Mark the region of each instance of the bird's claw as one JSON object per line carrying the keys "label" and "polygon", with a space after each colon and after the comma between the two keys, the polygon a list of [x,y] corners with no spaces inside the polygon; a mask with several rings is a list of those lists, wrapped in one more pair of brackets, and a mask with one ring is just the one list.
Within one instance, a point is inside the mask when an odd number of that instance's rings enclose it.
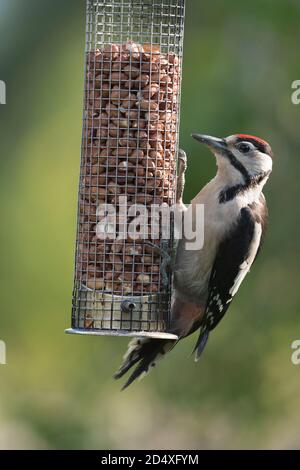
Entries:
{"label": "bird's claw", "polygon": [[179,148],[178,153],[179,166],[182,166],[183,171],[185,171],[187,167],[187,156],[185,151]]}
{"label": "bird's claw", "polygon": [[161,256],[161,261],[160,272],[163,286],[166,288],[169,286],[169,276],[167,271],[169,270],[168,268],[171,264],[172,259],[168,251],[169,245],[168,247],[168,242],[166,239],[166,247],[162,242],[162,246],[157,245],[149,241],[143,241],[143,246],[147,246],[153,250],[153,252]]}
{"label": "bird's claw", "polygon": [[181,205],[185,184],[185,174],[187,167],[187,156],[185,152],[181,149],[179,149],[178,154],[178,170],[177,181],[176,202]]}

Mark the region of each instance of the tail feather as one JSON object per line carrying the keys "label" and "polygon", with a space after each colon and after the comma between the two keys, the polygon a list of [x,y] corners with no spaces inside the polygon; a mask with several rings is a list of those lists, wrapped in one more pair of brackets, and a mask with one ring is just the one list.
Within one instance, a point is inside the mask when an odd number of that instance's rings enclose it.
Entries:
{"label": "tail feather", "polygon": [[138,338],[131,340],[129,344],[128,343],[128,348],[124,356],[123,357],[123,361],[120,367],[116,373],[114,374],[114,378],[117,379],[121,378],[125,373],[141,359],[140,352],[142,348],[142,340]]}
{"label": "tail feather", "polygon": [[137,366],[123,387],[122,390],[128,387],[132,382],[138,378],[141,378],[149,372],[150,367],[154,367],[157,361],[162,358],[165,354],[173,348],[177,341],[151,339],[145,338],[138,338],[133,340],[128,344],[128,349],[123,359],[123,362],[119,369],[114,376],[117,379],[121,378],[130,368],[137,364]]}
{"label": "tail feather", "polygon": [[200,335],[198,339],[195,347],[193,351],[195,354],[195,361],[197,362],[199,359],[207,343],[209,336],[209,330],[205,328],[200,331]]}

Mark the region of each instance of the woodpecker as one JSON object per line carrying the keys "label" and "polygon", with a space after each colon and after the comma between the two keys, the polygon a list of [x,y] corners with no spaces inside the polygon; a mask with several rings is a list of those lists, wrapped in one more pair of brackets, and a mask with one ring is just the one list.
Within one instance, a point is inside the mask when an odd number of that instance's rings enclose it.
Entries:
{"label": "woodpecker", "polygon": [[[198,360],[206,345],[211,331],[217,326],[225,314],[245,277],[249,271],[260,250],[265,234],[268,216],[267,206],[262,190],[272,170],[273,155],[270,145],[261,138],[245,134],[236,134],[223,139],[206,135],[192,134],[192,137],[209,148],[216,158],[217,166],[216,176],[202,189],[187,208],[182,201],[184,187],[186,164],[186,157],[183,151],[179,152],[179,169],[177,183],[177,200],[180,211],[192,211],[197,204],[204,204],[204,243],[202,248],[197,251],[186,249],[186,239],[182,239],[178,242],[175,264],[173,270],[173,290],[171,310],[171,327],[169,332],[177,335],[180,340],[199,330],[199,336],[194,349],[196,361]],[[120,379],[132,366],[137,365],[123,388],[127,387],[137,378],[145,375],[155,363],[174,347],[177,341],[158,339],[137,338],[131,341],[120,368],[114,376]]]}

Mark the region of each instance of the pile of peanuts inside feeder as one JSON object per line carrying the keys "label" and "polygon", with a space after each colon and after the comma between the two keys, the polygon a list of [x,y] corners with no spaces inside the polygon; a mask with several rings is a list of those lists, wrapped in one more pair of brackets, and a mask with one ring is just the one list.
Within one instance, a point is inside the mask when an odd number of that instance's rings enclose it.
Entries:
{"label": "pile of peanuts inside feeder", "polygon": [[[85,114],[80,194],[80,213],[77,256],[76,279],[89,288],[121,295],[136,295],[160,292],[163,288],[160,270],[161,256],[155,249],[128,236],[123,240],[116,240],[112,237],[103,241],[103,232],[107,232],[107,218],[103,221],[97,209],[101,204],[113,204],[120,212],[119,197],[126,196],[128,207],[133,204],[143,204],[149,207],[153,204],[174,204],[176,165],[176,137],[178,118],[178,99],[180,72],[178,57],[174,53],[162,54],[157,46],[143,45],[130,42],[122,45],[111,44],[87,54],[87,72],[85,96]],[[151,240],[150,234],[148,240],[159,245],[160,240]],[[148,226],[151,231],[151,219],[149,215]]]}

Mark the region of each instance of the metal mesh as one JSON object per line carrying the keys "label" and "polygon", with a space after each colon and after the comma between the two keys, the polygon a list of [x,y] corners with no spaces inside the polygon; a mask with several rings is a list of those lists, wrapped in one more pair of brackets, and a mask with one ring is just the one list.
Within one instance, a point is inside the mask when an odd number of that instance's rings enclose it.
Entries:
{"label": "metal mesh", "polygon": [[[182,48],[183,42],[184,0],[164,0],[160,2],[151,0],[113,0],[109,1],[87,0],[87,33],[84,114],[80,181],[72,326],[76,329],[115,331],[143,331],[156,332],[169,330],[171,274],[167,267],[168,258],[172,255],[173,243],[173,228],[171,219],[169,239],[162,240],[162,215],[154,215],[153,206],[171,206],[175,203],[176,191],[176,158],[178,147]],[[135,224],[138,216],[143,224]],[[144,205],[140,211],[137,205]]]}

